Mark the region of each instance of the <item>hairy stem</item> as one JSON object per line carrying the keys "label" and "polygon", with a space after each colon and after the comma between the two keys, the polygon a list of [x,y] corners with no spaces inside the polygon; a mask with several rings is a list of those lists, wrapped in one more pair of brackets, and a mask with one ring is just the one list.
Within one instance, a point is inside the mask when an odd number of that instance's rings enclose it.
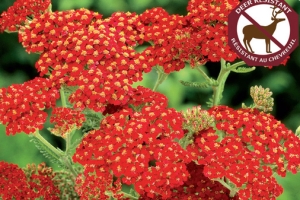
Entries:
{"label": "hairy stem", "polygon": [[217,178],[219,179],[214,180],[217,181],[222,184],[225,188],[227,188],[230,192],[229,196],[232,197],[234,197],[235,196],[237,192],[237,188],[233,188],[227,183],[222,179],[221,179]]}
{"label": "hairy stem", "polygon": [[153,91],[156,91],[158,87],[168,76],[168,74],[164,73],[163,69],[160,69],[159,66],[155,69],[157,69],[158,77],[155,84],[153,88]]}
{"label": "hairy stem", "polygon": [[[64,89],[63,85],[60,89],[60,95],[61,99],[62,107],[66,107],[65,108],[67,107],[67,102],[64,90]],[[65,138],[66,144],[66,151],[67,153],[71,145],[71,140],[73,133],[74,135],[74,130],[72,130],[71,133],[66,134],[66,140]]]}
{"label": "hairy stem", "polygon": [[206,73],[202,70],[200,66],[196,66],[195,69],[200,72],[203,77],[204,77],[206,81],[210,81],[210,79]]}
{"label": "hairy stem", "polygon": [[75,177],[77,177],[78,173],[75,171],[71,162],[67,155],[65,155],[61,157],[62,161],[64,164],[71,172],[74,176]]}
{"label": "hairy stem", "polygon": [[[125,192],[121,191],[120,193],[122,193],[124,197],[131,199],[139,199],[139,197],[136,197],[129,194]],[[105,194],[111,197],[113,196],[112,192],[108,191],[105,191]]]}
{"label": "hairy stem", "polygon": [[54,153],[56,153],[54,154],[58,156],[56,157],[60,157],[62,156],[62,152],[57,149],[51,144],[43,137],[41,136],[38,130],[33,134],[34,136],[35,137],[46,146]]}
{"label": "hairy stem", "polygon": [[[75,129],[73,129],[70,133],[66,134],[65,142],[66,140],[66,146],[65,155],[61,156],[61,159],[64,164],[71,172],[76,178],[78,174],[77,173],[74,169],[70,160],[68,153],[71,146],[71,141],[72,137],[75,132]],[[67,101],[64,90],[64,89],[63,85],[60,90],[60,94],[61,98],[62,107],[67,107]]]}
{"label": "hairy stem", "polygon": [[244,61],[239,61],[241,62],[238,62],[232,65],[229,65],[227,68],[228,70],[235,69],[238,67],[246,64]]}
{"label": "hairy stem", "polygon": [[122,192],[124,197],[126,197],[132,199],[139,199],[139,197],[135,197],[127,193],[123,192]]}
{"label": "hairy stem", "polygon": [[213,87],[213,106],[215,106],[219,104],[222,98],[222,94],[224,90],[226,79],[227,81],[228,76],[230,73],[230,69],[228,68],[226,68],[226,61],[223,59],[221,59],[221,69],[219,75],[217,79],[218,83],[219,83],[218,86]]}
{"label": "hairy stem", "polygon": [[65,95],[63,85],[60,89],[60,95],[61,99],[62,107],[67,107],[66,101],[67,103],[66,96]]}
{"label": "hairy stem", "polygon": [[43,137],[40,135],[39,131],[36,131],[34,135],[37,139],[49,148],[60,160],[64,165],[65,166],[69,169],[74,176],[77,177],[78,174],[77,173],[74,169],[70,160],[68,157],[68,155],[61,151],[60,151],[57,149],[52,145]]}

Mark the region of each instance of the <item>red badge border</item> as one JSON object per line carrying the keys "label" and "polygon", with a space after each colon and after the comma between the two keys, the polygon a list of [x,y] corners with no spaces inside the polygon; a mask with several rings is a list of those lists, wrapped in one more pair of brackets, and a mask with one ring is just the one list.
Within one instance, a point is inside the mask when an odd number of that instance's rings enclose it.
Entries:
{"label": "red badge border", "polygon": [[[240,58],[245,61],[245,63],[251,66],[276,66],[280,64],[294,49],[296,49],[299,44],[298,14],[284,1],[280,1],[293,12],[288,13],[284,12],[289,22],[290,26],[290,35],[289,39],[284,48],[274,53],[266,55],[259,55],[249,52],[245,49],[241,43],[238,38],[237,29],[237,23],[240,17],[240,15],[248,9],[254,6],[261,5],[261,4],[265,5],[269,5],[276,6],[277,8],[281,8],[273,4],[266,2],[260,2],[251,4],[251,5],[238,14],[236,13],[236,9],[240,7],[240,5],[250,0],[243,1],[234,9],[232,11],[229,15],[228,20],[228,43],[234,52],[235,51]],[[257,57],[259,61],[254,61],[246,57],[240,52],[236,50],[237,48],[233,45],[237,42],[240,48],[251,57]],[[279,56],[280,53],[286,50],[291,43],[293,43],[293,47],[288,50],[286,54],[282,55],[282,57]],[[260,59],[267,59],[267,62],[259,62]],[[270,62],[269,58],[275,59],[277,55],[277,59]],[[296,23],[296,26],[291,25]],[[232,40],[235,39],[235,41]]]}

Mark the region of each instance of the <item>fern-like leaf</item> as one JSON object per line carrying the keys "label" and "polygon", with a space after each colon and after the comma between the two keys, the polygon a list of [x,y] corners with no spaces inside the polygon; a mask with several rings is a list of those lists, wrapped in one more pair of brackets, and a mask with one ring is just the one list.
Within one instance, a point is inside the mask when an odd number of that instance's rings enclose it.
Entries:
{"label": "fern-like leaf", "polygon": [[67,153],[69,153],[70,156],[74,155],[72,154],[75,153],[76,149],[83,139],[84,136],[83,136],[79,138],[74,141],[70,146]]}
{"label": "fern-like leaf", "polygon": [[185,136],[179,140],[179,143],[182,148],[186,149],[189,144],[191,144],[194,138],[194,132],[190,130],[189,130],[187,134],[185,134]]}
{"label": "fern-like leaf", "polygon": [[59,165],[59,166],[63,166],[60,160],[60,157],[57,155],[49,148],[44,144],[41,142],[36,138],[32,136],[30,136],[31,138],[30,142],[33,142],[37,148],[42,154],[43,156],[47,158],[53,163],[55,163]]}
{"label": "fern-like leaf", "polygon": [[[71,173],[66,170],[64,170],[54,173],[56,174],[53,180],[55,185],[58,187],[61,192],[60,195],[60,199],[64,199],[66,200],[70,199],[75,200],[79,200],[80,198],[80,196],[76,193],[75,188],[76,177]],[[82,166],[80,169],[79,166],[74,166],[77,167],[77,171],[80,173],[83,171]]]}
{"label": "fern-like leaf", "polygon": [[209,108],[213,107],[213,100],[214,99],[210,98],[209,99],[206,103]]}
{"label": "fern-like leaf", "polygon": [[218,81],[214,80],[215,79],[210,79],[210,81],[203,82],[203,83],[196,82],[192,82],[182,81],[182,80],[179,82],[185,86],[200,88],[208,88],[212,86],[218,86]]}
{"label": "fern-like leaf", "polygon": [[238,67],[240,68],[232,69],[230,70],[237,73],[247,73],[255,70],[257,68],[253,67],[249,68],[250,67]]}
{"label": "fern-like leaf", "polygon": [[83,112],[85,115],[86,120],[81,128],[81,131],[84,133],[86,133],[90,131],[91,130],[95,130],[99,129],[100,124],[101,120],[105,117],[102,114],[89,109],[85,109]]}

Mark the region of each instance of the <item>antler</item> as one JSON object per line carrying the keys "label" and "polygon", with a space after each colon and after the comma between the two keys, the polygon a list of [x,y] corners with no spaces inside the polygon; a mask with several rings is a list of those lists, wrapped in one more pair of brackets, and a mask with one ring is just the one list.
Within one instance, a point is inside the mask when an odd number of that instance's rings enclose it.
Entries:
{"label": "antler", "polygon": [[[278,14],[284,12],[282,11],[283,10],[275,11],[276,7],[277,6],[271,7],[269,8],[272,8],[273,12],[272,10],[272,18],[270,19],[275,20],[276,18],[276,17]],[[276,14],[274,16],[274,11]]]}

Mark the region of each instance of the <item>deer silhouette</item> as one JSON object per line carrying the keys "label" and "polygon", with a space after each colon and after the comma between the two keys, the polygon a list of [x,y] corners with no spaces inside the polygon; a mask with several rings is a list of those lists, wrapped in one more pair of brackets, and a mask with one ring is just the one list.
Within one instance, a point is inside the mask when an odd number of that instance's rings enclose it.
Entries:
{"label": "deer silhouette", "polygon": [[[248,52],[254,53],[254,52],[251,47],[250,42],[253,38],[260,39],[264,39],[266,44],[266,52],[268,53],[272,53],[270,49],[270,38],[269,38],[255,26],[253,25],[248,25],[243,28],[243,31],[244,37],[243,41],[246,48]],[[272,15],[271,19],[273,22],[267,26],[260,26],[271,35],[275,32],[277,24],[280,22],[285,20],[285,18],[276,18],[276,17],[278,14],[283,12],[282,10],[276,11],[275,12],[276,7],[274,6],[275,7],[270,7],[272,10]],[[249,45],[249,47],[251,51],[249,51],[248,47]]]}

